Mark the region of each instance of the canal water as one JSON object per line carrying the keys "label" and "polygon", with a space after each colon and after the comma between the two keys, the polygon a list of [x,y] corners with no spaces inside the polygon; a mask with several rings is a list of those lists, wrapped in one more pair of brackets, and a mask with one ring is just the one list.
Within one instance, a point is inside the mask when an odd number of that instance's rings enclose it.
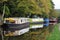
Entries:
{"label": "canal water", "polygon": [[[42,29],[37,29],[37,30],[29,31],[28,33],[25,34],[20,36],[16,36],[16,37],[5,37],[5,40],[46,40],[45,38],[46,38],[46,35],[48,35],[48,27],[46,27]],[[56,39],[56,40],[59,39],[59,36],[60,36],[59,28],[60,26],[59,26],[60,24],[54,26],[54,31],[51,32],[51,30],[50,30],[51,33],[50,36],[48,36],[47,40],[55,40]],[[42,34],[41,34],[41,31],[42,31]],[[51,29],[51,26],[50,26]],[[58,38],[56,39],[56,38]],[[45,30],[45,31],[44,31]],[[1,38],[1,37],[0,37]]]}

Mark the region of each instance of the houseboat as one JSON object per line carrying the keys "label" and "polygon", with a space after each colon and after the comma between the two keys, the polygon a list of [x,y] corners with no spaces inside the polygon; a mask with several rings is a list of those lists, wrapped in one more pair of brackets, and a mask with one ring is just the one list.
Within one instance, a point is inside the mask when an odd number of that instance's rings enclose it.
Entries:
{"label": "houseboat", "polygon": [[45,26],[48,27],[49,25],[49,18],[44,18],[44,28]]}
{"label": "houseboat", "polygon": [[57,22],[57,18],[50,18],[49,20],[49,24],[55,25]]}
{"label": "houseboat", "polygon": [[21,35],[29,31],[29,18],[5,18],[4,21],[4,23],[2,27],[3,27],[5,37],[6,36],[14,36]]}
{"label": "houseboat", "polygon": [[42,28],[43,28],[44,19],[42,18],[30,18],[30,29]]}

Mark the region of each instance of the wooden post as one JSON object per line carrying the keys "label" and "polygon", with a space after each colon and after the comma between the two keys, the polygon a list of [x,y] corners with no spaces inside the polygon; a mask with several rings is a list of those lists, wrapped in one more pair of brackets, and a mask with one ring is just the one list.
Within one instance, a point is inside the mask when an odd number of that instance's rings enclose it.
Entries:
{"label": "wooden post", "polygon": [[0,30],[2,38],[2,40],[4,40],[3,30],[2,29],[0,24]]}

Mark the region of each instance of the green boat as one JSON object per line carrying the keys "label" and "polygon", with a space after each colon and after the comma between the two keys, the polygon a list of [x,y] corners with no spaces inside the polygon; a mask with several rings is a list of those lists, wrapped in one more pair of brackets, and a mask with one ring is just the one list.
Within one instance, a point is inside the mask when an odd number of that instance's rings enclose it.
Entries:
{"label": "green boat", "polygon": [[42,18],[30,18],[30,29],[42,28],[43,28],[44,19]]}

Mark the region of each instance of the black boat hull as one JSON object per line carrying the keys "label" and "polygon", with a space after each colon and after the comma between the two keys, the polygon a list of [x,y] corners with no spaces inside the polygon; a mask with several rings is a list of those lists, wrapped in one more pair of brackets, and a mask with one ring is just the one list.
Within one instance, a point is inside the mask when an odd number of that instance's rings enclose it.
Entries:
{"label": "black boat hull", "polygon": [[30,26],[29,23],[17,24],[7,24],[5,23],[2,25],[3,29],[3,30],[7,31],[11,31],[20,30],[26,28],[28,28]]}

